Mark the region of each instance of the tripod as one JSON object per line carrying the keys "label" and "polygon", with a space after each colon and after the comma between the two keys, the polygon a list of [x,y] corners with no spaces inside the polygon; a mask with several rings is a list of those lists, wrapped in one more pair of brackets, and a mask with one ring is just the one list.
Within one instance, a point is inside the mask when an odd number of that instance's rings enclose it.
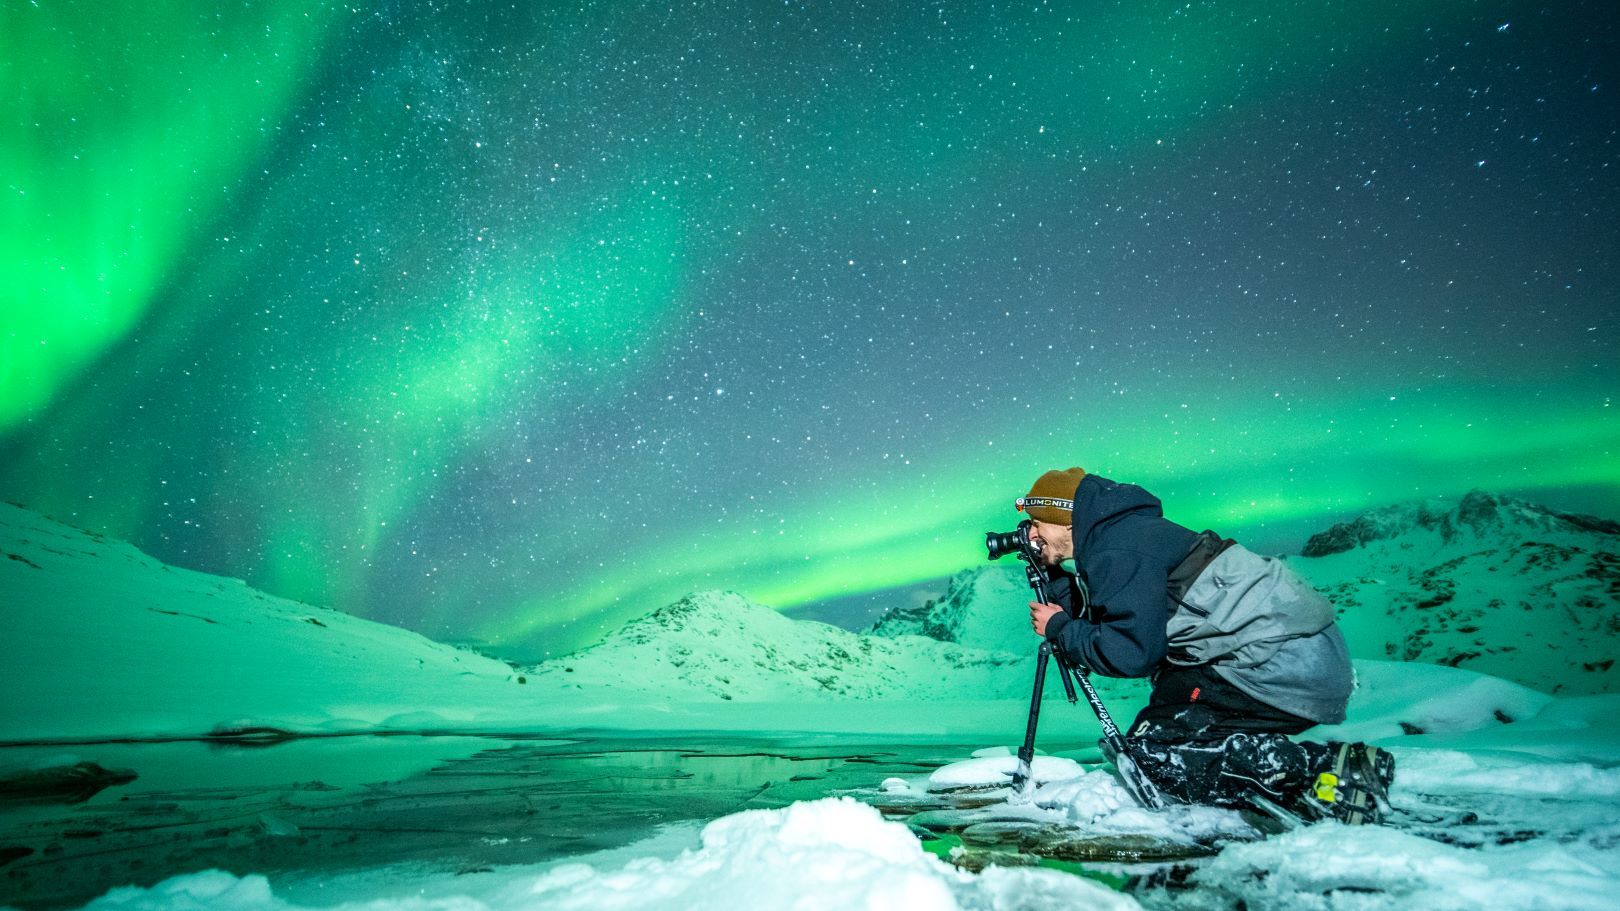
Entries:
{"label": "tripod", "polygon": [[[1152,810],[1165,806],[1165,799],[1158,789],[1139,769],[1129,744],[1118,728],[1089,679],[1089,672],[1083,667],[1075,665],[1050,641],[1043,641],[1039,647],[1025,738],[1018,752],[1018,764],[1012,780],[1015,793],[1026,793],[1030,785],[1035,741],[1048,661],[1054,658],[1068,701],[1073,704],[1077,703],[1076,684],[1083,691],[1102,728],[1103,736],[1100,745],[1106,758],[1114,764],[1126,789],[1139,804]],[[993,560],[1008,551],[1003,548],[1009,539],[1018,545],[1018,557],[1025,565],[1027,580],[1041,603],[1047,603],[1047,574],[1039,559],[1039,551],[1029,538],[1029,523],[1026,519],[1012,535],[998,536],[992,534],[987,544]]]}
{"label": "tripod", "polygon": [[1075,684],[1079,685],[1102,726],[1103,738],[1100,744],[1106,758],[1114,763],[1128,792],[1143,808],[1158,809],[1164,807],[1164,799],[1156,787],[1138,768],[1129,744],[1117,727],[1084,670],[1070,663],[1050,641],[1043,641],[1039,648],[1032,695],[1024,741],[1017,753],[1018,763],[1013,778],[1013,791],[1023,793],[1029,788],[1039,714],[1043,695],[1048,660],[1054,657],[1069,703],[1077,703]]}

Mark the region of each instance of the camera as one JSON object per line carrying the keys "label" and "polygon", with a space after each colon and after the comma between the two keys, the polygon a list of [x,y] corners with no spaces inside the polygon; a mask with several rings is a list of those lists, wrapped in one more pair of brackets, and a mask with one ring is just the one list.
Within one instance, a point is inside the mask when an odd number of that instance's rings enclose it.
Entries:
{"label": "camera", "polygon": [[1038,557],[1041,549],[1039,544],[1031,539],[1030,534],[1032,521],[1025,519],[1012,531],[1004,533],[986,532],[986,543],[989,559],[994,560],[1008,554],[1018,554],[1021,558],[1033,561]]}

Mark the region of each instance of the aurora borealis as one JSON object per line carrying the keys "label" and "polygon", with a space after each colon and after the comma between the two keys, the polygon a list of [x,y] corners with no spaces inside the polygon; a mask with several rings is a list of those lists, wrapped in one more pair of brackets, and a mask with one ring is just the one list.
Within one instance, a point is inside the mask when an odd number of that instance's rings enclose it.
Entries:
{"label": "aurora borealis", "polygon": [[780,3],[138,4],[40,1],[0,6],[4,298],[0,300],[0,496],[187,566],[523,660],[569,650],[692,589],[727,588],[783,609],[932,581],[983,560],[982,531],[1012,526],[1010,500],[1044,469],[1074,465],[1158,492],[1175,520],[1278,545],[1373,505],[1482,487],[1610,516],[1620,515],[1620,246],[1620,107],[1614,99],[1620,18],[1611,3]]}

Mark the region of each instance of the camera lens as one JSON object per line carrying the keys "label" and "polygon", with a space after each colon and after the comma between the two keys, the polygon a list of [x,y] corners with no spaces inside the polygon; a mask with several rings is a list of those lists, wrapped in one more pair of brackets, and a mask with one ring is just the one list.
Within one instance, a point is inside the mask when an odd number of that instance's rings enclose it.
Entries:
{"label": "camera lens", "polygon": [[1030,524],[1026,519],[1013,531],[1004,533],[986,532],[986,543],[989,559],[995,560],[1009,553],[1018,553],[1024,551],[1029,545],[1028,529]]}

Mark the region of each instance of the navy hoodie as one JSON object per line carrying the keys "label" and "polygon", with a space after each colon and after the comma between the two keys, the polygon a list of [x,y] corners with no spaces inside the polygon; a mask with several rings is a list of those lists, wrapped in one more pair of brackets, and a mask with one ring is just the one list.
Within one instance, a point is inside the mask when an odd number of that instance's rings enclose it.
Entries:
{"label": "navy hoodie", "polygon": [[1090,616],[1082,616],[1072,594],[1076,581],[1065,573],[1055,573],[1050,597],[1066,610],[1050,619],[1045,634],[1069,659],[1108,677],[1145,677],[1152,674],[1166,656],[1169,613],[1168,580],[1170,571],[1187,556],[1199,535],[1163,517],[1161,501],[1137,485],[1117,483],[1088,473],[1081,481],[1074,496],[1073,531],[1079,581],[1089,588]]}

